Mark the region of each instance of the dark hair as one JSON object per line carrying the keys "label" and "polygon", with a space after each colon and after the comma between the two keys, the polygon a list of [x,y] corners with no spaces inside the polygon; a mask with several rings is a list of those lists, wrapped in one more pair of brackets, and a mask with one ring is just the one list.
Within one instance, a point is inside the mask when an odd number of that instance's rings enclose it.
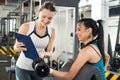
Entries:
{"label": "dark hair", "polygon": [[45,1],[41,6],[40,10],[39,11],[39,12],[43,10],[43,9],[47,9],[51,11],[56,12],[55,5],[52,1]]}
{"label": "dark hair", "polygon": [[96,21],[90,18],[82,18],[84,19],[80,19],[77,23],[83,23],[84,24],[86,28],[92,28],[92,34],[95,39],[93,40],[97,42],[99,49],[104,60],[105,63],[105,59],[104,46],[104,32],[102,23],[103,21],[102,20],[98,20]]}

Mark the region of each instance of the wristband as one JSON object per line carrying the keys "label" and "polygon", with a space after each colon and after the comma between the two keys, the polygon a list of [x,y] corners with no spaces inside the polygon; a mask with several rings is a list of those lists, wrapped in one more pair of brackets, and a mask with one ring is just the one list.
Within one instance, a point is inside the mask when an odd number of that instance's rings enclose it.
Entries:
{"label": "wristband", "polygon": [[53,73],[53,69],[51,67],[50,69],[50,74],[52,74]]}

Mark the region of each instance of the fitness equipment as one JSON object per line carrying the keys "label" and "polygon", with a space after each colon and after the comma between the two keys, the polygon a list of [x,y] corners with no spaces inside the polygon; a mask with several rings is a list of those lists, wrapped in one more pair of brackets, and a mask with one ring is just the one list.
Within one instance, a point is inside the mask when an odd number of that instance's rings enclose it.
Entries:
{"label": "fitness equipment", "polygon": [[[37,75],[39,75],[41,77],[45,77],[49,75],[50,69],[49,71],[50,66],[49,68],[50,64],[50,60],[49,63],[47,63],[43,60],[45,59],[39,58],[38,58],[34,60],[32,64],[33,69],[36,71]],[[56,70],[58,70],[58,65],[61,67],[62,66],[64,62],[60,61],[59,63],[54,60],[52,60],[52,66],[51,67]]]}
{"label": "fitness equipment", "polygon": [[49,67],[42,58],[38,58],[34,60],[32,64],[33,69],[36,71],[37,75],[40,75],[38,76],[43,77],[48,76],[50,69],[49,71]]}
{"label": "fitness equipment", "polygon": [[[98,68],[87,63],[87,64],[84,65],[77,74],[74,78],[73,80],[102,80],[102,78],[100,72]],[[59,70],[64,71],[68,71],[73,63],[75,61],[71,59]]]}
{"label": "fitness equipment", "polygon": [[61,68],[64,63],[64,61],[60,60],[58,61],[54,60],[50,61],[50,59],[47,64],[53,69],[58,70]]}
{"label": "fitness equipment", "polygon": [[[80,80],[78,79],[83,80],[102,80],[102,78],[100,72],[98,68],[93,66],[89,64],[85,64],[80,70],[74,78],[73,80]],[[50,69],[49,71],[49,66],[45,63],[43,59],[39,58],[35,60],[34,59],[33,66],[33,67],[39,76],[42,77],[48,76]],[[59,70],[62,71],[68,71],[73,63],[75,61],[71,59]],[[55,78],[54,76],[53,79]]]}
{"label": "fitness equipment", "polygon": [[120,55],[120,44],[116,44],[115,50],[119,53],[117,54]]}
{"label": "fitness equipment", "polygon": [[[115,57],[113,58],[112,59],[110,63],[111,67],[110,71],[111,70],[114,71],[118,71],[120,67],[120,58],[119,57]],[[116,53],[117,51],[119,56],[120,54],[120,44],[116,44],[115,49]]]}
{"label": "fitness equipment", "polygon": [[[116,42],[115,46],[116,44],[115,48],[114,55],[110,63],[110,70],[112,71],[116,71],[114,72],[118,71],[119,73],[120,65],[120,56],[119,58],[120,52],[120,37],[119,39],[120,35],[120,16],[119,14],[118,27],[118,28],[116,40]],[[119,13],[120,13],[120,12],[119,11]]]}
{"label": "fitness equipment", "polygon": [[112,68],[109,70],[114,71],[118,71],[118,70],[120,67],[120,59],[118,58],[113,58],[110,63],[110,64]]}

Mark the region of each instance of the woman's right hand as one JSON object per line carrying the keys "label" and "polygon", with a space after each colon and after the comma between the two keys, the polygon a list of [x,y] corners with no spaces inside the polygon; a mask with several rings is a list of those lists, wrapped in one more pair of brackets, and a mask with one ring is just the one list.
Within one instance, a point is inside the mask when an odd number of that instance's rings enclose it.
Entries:
{"label": "woman's right hand", "polygon": [[45,55],[44,52],[39,52],[39,56],[40,58],[44,58]]}
{"label": "woman's right hand", "polygon": [[14,46],[14,50],[18,52],[21,51],[26,51],[28,49],[24,46],[26,45],[22,42],[19,42],[17,40]]}

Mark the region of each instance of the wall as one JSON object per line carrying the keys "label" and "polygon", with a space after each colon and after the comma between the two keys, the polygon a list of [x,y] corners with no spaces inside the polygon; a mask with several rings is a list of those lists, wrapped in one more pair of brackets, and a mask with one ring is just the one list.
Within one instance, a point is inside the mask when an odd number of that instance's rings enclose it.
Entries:
{"label": "wall", "polygon": [[0,6],[0,10],[3,12],[0,12],[0,17],[6,17],[9,12],[12,11],[10,8],[8,10],[5,6],[1,5]]}

